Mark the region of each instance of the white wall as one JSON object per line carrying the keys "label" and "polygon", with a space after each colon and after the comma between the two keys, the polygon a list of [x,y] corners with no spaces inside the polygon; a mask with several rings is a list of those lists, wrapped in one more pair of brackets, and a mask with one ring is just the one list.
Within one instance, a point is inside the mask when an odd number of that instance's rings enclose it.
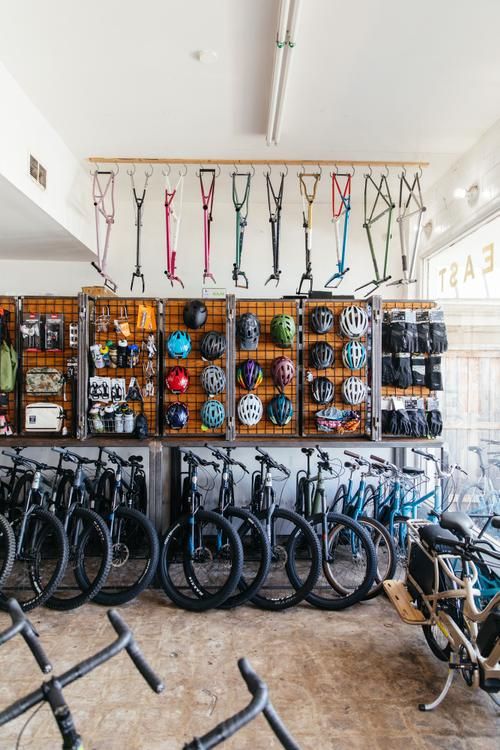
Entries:
{"label": "white wall", "polygon": [[[0,62],[0,96],[2,104],[2,113],[0,125],[0,173],[85,245],[94,245],[92,220],[93,208],[88,198],[88,171],[74,156],[56,132],[29,99],[4,66]],[[48,171],[47,190],[42,190],[29,174],[29,156],[31,152]],[[26,267],[18,266],[17,270],[20,280],[27,276]],[[14,283],[8,280],[9,291],[14,289]],[[11,271],[15,273],[16,266],[9,264]]]}

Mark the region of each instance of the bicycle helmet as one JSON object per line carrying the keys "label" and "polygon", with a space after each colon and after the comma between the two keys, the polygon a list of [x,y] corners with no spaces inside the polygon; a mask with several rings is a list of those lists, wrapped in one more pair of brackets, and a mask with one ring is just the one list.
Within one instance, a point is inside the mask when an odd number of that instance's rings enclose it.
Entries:
{"label": "bicycle helmet", "polygon": [[271,374],[274,385],[281,391],[288,385],[290,384],[295,376],[295,366],[291,359],[285,356],[281,356],[274,359],[271,366]]}
{"label": "bicycle helmet", "polygon": [[189,416],[189,411],[187,405],[181,402],[172,402],[167,407],[165,413],[165,419],[166,425],[172,429],[177,430],[182,429],[187,424]]}
{"label": "bicycle helmet", "polygon": [[196,299],[186,302],[183,312],[183,316],[184,324],[189,328],[194,329],[198,329],[205,325],[207,318],[207,309],[205,304],[201,301]]}
{"label": "bicycle helmet", "polygon": [[346,337],[355,339],[364,336],[368,327],[368,316],[364,308],[354,305],[350,305],[343,309],[340,315],[340,329],[342,334]]}
{"label": "bicycle helmet", "polygon": [[239,364],[236,369],[236,379],[239,386],[248,390],[253,390],[261,384],[263,377],[263,372],[262,368],[258,362],[252,359],[247,359],[247,360]]}
{"label": "bicycle helmet", "polygon": [[240,343],[240,348],[243,350],[255,350],[258,346],[261,328],[259,319],[254,313],[248,312],[238,317],[236,324],[236,333]]}
{"label": "bicycle helmet", "polygon": [[270,326],[270,335],[273,342],[278,346],[284,348],[288,348],[292,347],[296,332],[295,322],[292,316],[285,314],[278,314],[272,318]]}
{"label": "bicycle helmet", "polygon": [[366,400],[367,394],[367,388],[365,382],[358,377],[352,376],[343,381],[342,386],[342,395],[345,402],[352,405],[356,405],[361,403]]}
{"label": "bicycle helmet", "polygon": [[313,331],[318,334],[324,334],[331,330],[333,326],[334,320],[333,312],[327,306],[318,306],[312,309],[310,316],[310,324]]}
{"label": "bicycle helmet", "polygon": [[204,334],[200,344],[200,352],[203,359],[211,361],[222,357],[226,348],[226,338],[224,334],[216,331],[211,331]]}
{"label": "bicycle helmet", "polygon": [[186,359],[191,351],[191,339],[188,333],[183,330],[176,330],[171,332],[167,341],[167,350],[170,357]]}
{"label": "bicycle helmet", "polygon": [[201,383],[204,391],[210,395],[214,395],[224,392],[226,385],[226,376],[224,370],[220,367],[216,365],[209,365],[202,370],[201,377]]}
{"label": "bicycle helmet", "polygon": [[326,369],[332,367],[334,360],[334,351],[331,345],[324,341],[317,342],[311,347],[310,354],[310,361],[312,366],[317,369]]}
{"label": "bicycle helmet", "polygon": [[327,377],[317,377],[312,381],[311,390],[313,398],[317,403],[326,404],[332,401],[334,397],[334,385]]}
{"label": "bicycle helmet", "polygon": [[365,366],[367,355],[365,346],[359,341],[355,340],[351,340],[344,345],[342,352],[342,358],[345,367],[354,370],[358,370]]}
{"label": "bicycle helmet", "polygon": [[250,393],[245,395],[239,400],[237,409],[238,417],[241,423],[248,426],[256,425],[262,418],[263,414],[263,405],[261,400],[257,395]]}
{"label": "bicycle helmet", "polygon": [[174,366],[168,370],[166,377],[166,387],[173,393],[179,394],[187,391],[189,383],[189,374],[187,368],[180,366]]}
{"label": "bicycle helmet", "polygon": [[206,427],[213,430],[220,428],[224,422],[225,418],[225,410],[223,405],[220,401],[213,399],[209,399],[202,405],[200,413],[202,424]]}
{"label": "bicycle helmet", "polygon": [[272,423],[278,426],[284,426],[289,423],[293,415],[293,408],[292,401],[282,393],[280,393],[272,398],[267,407],[267,413],[269,418]]}

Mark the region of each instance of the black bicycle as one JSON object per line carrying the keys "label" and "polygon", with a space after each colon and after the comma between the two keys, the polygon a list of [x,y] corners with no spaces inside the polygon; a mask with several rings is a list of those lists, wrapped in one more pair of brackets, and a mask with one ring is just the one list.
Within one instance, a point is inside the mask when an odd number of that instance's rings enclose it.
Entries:
{"label": "black bicycle", "polygon": [[189,611],[202,611],[222,605],[237,589],[243,570],[243,550],[240,538],[229,521],[218,512],[204,510],[198,480],[199,467],[211,467],[217,471],[217,464],[203,459],[190,451],[181,450],[188,467],[188,473],[183,501],[183,514],[167,531],[162,542],[159,566],[159,574],[164,591],[173,602]]}

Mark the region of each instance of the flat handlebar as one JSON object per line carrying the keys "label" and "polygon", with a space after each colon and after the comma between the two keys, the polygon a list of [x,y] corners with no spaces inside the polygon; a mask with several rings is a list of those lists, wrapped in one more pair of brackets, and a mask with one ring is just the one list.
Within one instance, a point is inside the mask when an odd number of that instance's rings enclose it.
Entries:
{"label": "flat handlebar", "polygon": [[38,634],[33,627],[30,621],[26,616],[16,599],[12,598],[7,601],[7,607],[12,620],[12,625],[4,631],[0,633],[0,646],[20,633],[28,646],[43,673],[48,673],[52,670],[52,666],[45,653],[38,639]]}
{"label": "flat handlebar", "polygon": [[290,476],[290,470],[282,464],[278,464],[269,454],[257,446],[255,448],[257,452],[261,454],[264,458],[264,462],[269,466],[283,473],[288,477]]}
{"label": "flat handlebar", "polygon": [[216,447],[209,444],[205,442],[205,447],[210,450],[215,457],[222,462],[229,465],[233,465],[238,466],[244,470],[244,472],[248,474],[249,472],[247,468],[243,463],[236,460],[232,458],[227,454],[222,451]]}

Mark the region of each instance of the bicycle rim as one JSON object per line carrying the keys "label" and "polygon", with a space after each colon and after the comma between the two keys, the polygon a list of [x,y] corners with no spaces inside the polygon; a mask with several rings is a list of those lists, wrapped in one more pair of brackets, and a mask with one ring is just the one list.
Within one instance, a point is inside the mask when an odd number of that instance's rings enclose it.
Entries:
{"label": "bicycle rim", "polygon": [[397,559],[396,550],[392,539],[389,533],[385,527],[374,519],[365,516],[361,516],[356,519],[370,538],[374,547],[376,560],[376,574],[369,592],[365,595],[364,599],[371,599],[379,595],[383,590],[383,582],[388,579],[392,579],[396,573]]}

